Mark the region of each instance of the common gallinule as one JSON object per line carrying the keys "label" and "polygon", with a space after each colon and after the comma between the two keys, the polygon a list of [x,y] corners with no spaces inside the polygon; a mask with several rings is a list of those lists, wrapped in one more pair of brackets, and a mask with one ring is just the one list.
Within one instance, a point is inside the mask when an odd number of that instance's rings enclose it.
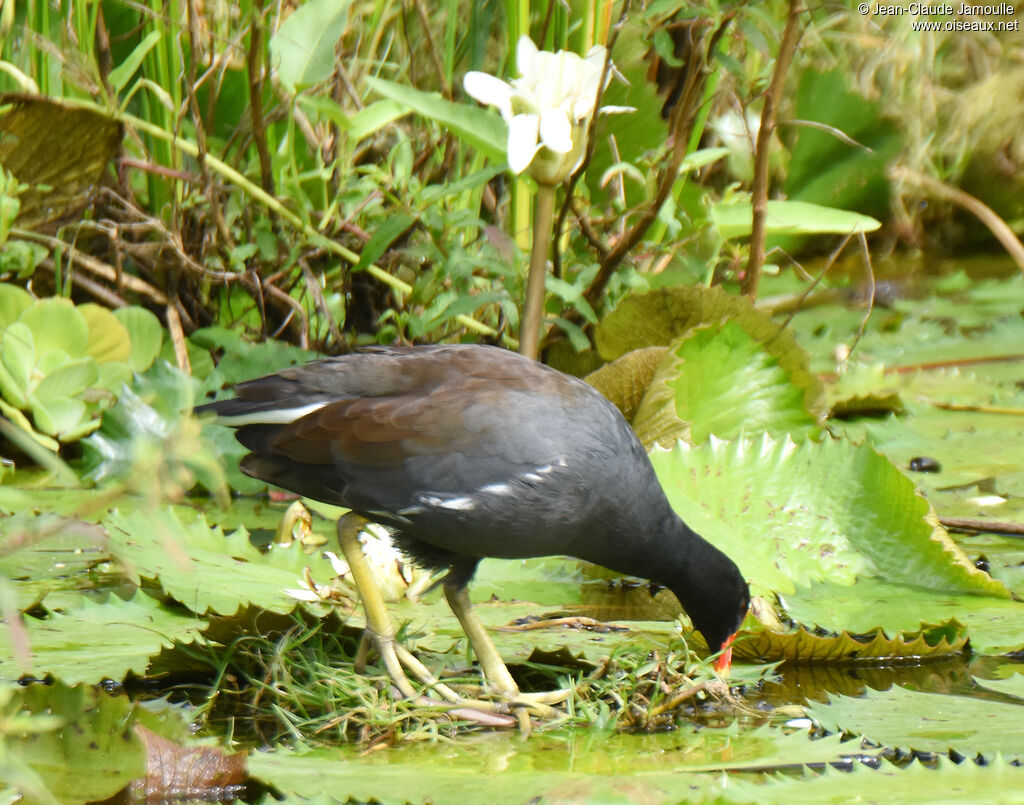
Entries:
{"label": "common gallinule", "polygon": [[244,473],[311,498],[352,509],[338,524],[339,539],[366,610],[368,629],[391,678],[406,697],[415,693],[401,666],[454,701],[460,697],[438,683],[414,656],[394,641],[394,631],[361,551],[357,535],[367,519],[394,528],[398,546],[420,565],[448,571],[443,583],[445,596],[470,639],[488,683],[504,701],[526,703],[485,630],[471,610],[466,587],[482,557],[522,558],[565,554],[663,584],[673,591],[712,650],[721,652],[715,668],[728,672],[732,640],[749,605],[748,587],[735,563],[689,528],[670,507],[641,443],[617,409],[587,383],[501,348],[474,345],[373,348],[288,369],[235,386],[235,397],[197,407],[196,412],[215,411],[222,423],[238,428],[236,437],[250,452],[240,464]]}

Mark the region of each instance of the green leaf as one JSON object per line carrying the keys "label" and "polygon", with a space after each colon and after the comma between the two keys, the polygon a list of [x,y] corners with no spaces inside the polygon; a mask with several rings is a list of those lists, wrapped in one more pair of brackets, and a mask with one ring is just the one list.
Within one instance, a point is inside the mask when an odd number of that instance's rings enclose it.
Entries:
{"label": "green leaf", "polygon": [[370,104],[352,116],[349,121],[348,132],[352,142],[356,143],[372,135],[392,122],[409,113],[409,107],[391,99],[383,99]]}
{"label": "green leaf", "polygon": [[285,588],[298,588],[307,566],[318,583],[326,583],[337,575],[330,563],[320,556],[306,556],[298,542],[287,548],[276,546],[263,554],[250,543],[248,534],[243,528],[226,537],[219,527],[209,527],[201,515],[185,522],[175,509],[164,507],[152,512],[129,514],[111,513],[103,521],[109,533],[111,553],[132,569],[133,578],[155,579],[169,595],[199,614],[209,612],[230,615],[251,604],[273,612],[289,613],[298,605],[297,600],[284,592]]}
{"label": "green leaf", "polygon": [[[126,696],[115,696],[87,686],[68,687],[59,683],[49,685],[37,683],[15,692],[15,703],[29,724],[44,718],[56,719],[60,729],[30,729],[4,737],[5,759],[16,760],[36,773],[39,781],[62,805],[75,805],[106,800],[113,797],[133,780],[145,777],[146,754],[141,741],[133,734],[131,714],[133,706]],[[24,802],[39,801],[29,797]]]}
{"label": "green leaf", "polygon": [[143,39],[124,60],[121,64],[111,70],[108,76],[108,80],[115,93],[120,93],[141,65],[146,56],[165,35],[159,30],[154,30],[149,33]]}
{"label": "green leaf", "polygon": [[0,358],[3,364],[3,372],[0,376],[0,385],[6,399],[15,407],[22,408],[27,406],[27,395],[32,384],[33,374],[37,359],[34,336],[27,324],[16,322],[5,328],[0,343]]}
{"label": "green leaf", "polygon": [[34,374],[34,380],[37,381],[51,372],[55,372],[73,361],[75,359],[62,349],[52,349],[45,352],[39,352]]}
{"label": "green leaf", "polygon": [[394,240],[415,223],[416,218],[406,213],[398,212],[386,218],[362,249],[358,263],[353,267],[352,271],[359,271],[364,270],[379,259],[385,252]]}
{"label": "green leaf", "polygon": [[77,310],[85,317],[89,329],[89,333],[86,351],[100,363],[111,362],[127,362],[131,356],[132,346],[130,335],[127,330],[110,310],[93,303],[86,303],[77,306]]}
{"label": "green leaf", "polygon": [[99,373],[96,360],[90,356],[72,361],[49,373],[42,379],[33,391],[33,397],[39,402],[48,406],[55,402],[59,402],[77,397],[98,381]]}
{"label": "green leaf", "polygon": [[802,776],[783,774],[758,782],[735,778],[730,780],[726,802],[748,805],[845,805],[851,803],[883,803],[891,805],[1019,805],[1024,799],[1020,795],[1024,782],[1024,768],[1010,764],[1000,758],[985,766],[977,765],[969,760],[958,764],[942,757],[927,765],[915,760],[906,768],[886,762],[877,770],[856,763],[849,772],[826,767],[822,773],[807,772]]}
{"label": "green leaf", "polygon": [[[744,431],[805,436],[817,431],[817,419],[805,406],[805,390],[795,383],[783,365],[795,366],[798,374],[806,365],[806,356],[794,345],[770,340],[767,348],[750,337],[737,320],[728,320],[721,323],[696,327],[674,344],[661,362],[633,420],[633,426],[644,444],[669,444],[678,438],[697,444],[704,442],[712,434],[720,438],[734,438]],[[789,346],[794,354],[777,357],[771,347]],[[803,379],[810,379],[803,370]]]}
{"label": "green leaf", "polygon": [[47,619],[25,618],[25,624],[31,650],[30,668],[19,668],[14,665],[10,628],[0,623],[0,675],[11,680],[26,672],[40,679],[49,673],[67,684],[95,684],[106,678],[121,680],[130,671],[143,675],[151,657],[175,642],[191,642],[207,624],[191,613],[183,615],[171,611],[140,591],[131,600],[125,601],[112,595],[102,604],[83,599],[81,608],[64,613],[51,613]]}
{"label": "green leaf", "polygon": [[[12,407],[2,400],[0,400],[0,413],[15,425],[29,435],[34,440],[47,449],[53,452],[57,452],[60,448],[60,444],[50,437],[37,432],[19,408]],[[25,405],[28,405],[27,399]]]}
{"label": "green leaf", "polygon": [[149,368],[159,353],[163,339],[163,330],[156,316],[144,308],[135,306],[116,309],[113,313],[114,317],[123,325],[130,339],[131,351],[129,362],[133,371],[141,373]]}
{"label": "green leaf", "polygon": [[309,116],[313,122],[319,122],[325,120],[335,125],[343,131],[347,131],[351,125],[351,119],[342,106],[331,97],[319,95],[303,94],[296,97],[296,102]]}
{"label": "green leaf", "polygon": [[6,327],[17,320],[21,312],[33,303],[33,296],[18,286],[7,283],[0,283],[0,333]]}
{"label": "green leaf", "polygon": [[351,0],[310,0],[295,9],[271,39],[269,45],[272,60],[282,84],[291,93],[327,80],[334,71],[336,59],[335,48],[345,30]]}
{"label": "green leaf", "polygon": [[730,155],[730,149],[723,147],[714,147],[697,150],[685,156],[681,164],[681,171],[698,169],[726,157]]}
{"label": "green leaf", "polygon": [[853,732],[885,746],[907,750],[944,753],[952,750],[969,757],[979,754],[990,757],[1000,754],[1007,757],[1024,758],[1024,698],[984,690],[985,680],[977,680],[972,695],[936,695],[895,686],[885,691],[868,690],[860,697],[830,696],[827,703],[808,702],[808,714],[828,730]]}
{"label": "green leaf", "polygon": [[19,321],[29,327],[33,334],[37,356],[42,360],[46,353],[53,351],[61,351],[74,358],[85,356],[89,337],[89,329],[87,321],[80,311],[68,300],[60,298],[49,298],[38,301],[19,315]]}
{"label": "green leaf", "polygon": [[[772,200],[767,202],[766,217],[766,233],[773,235],[847,234],[861,232],[867,233],[877,230],[882,225],[876,219],[857,213],[799,201]],[[750,236],[752,223],[752,205],[747,202],[717,203],[711,210],[711,218],[723,239],[728,239]]]}
{"label": "green leaf", "polygon": [[478,107],[457,104],[442,98],[437,93],[427,93],[404,85],[369,76],[367,83],[376,92],[395,101],[427,118],[439,123],[492,159],[502,162],[506,161],[507,128],[500,116]]}
{"label": "green leaf", "polygon": [[671,451],[657,449],[649,456],[672,505],[685,521],[737,561],[746,576],[760,592],[793,593],[797,586],[823,580],[850,585],[861,578],[870,577],[953,592],[975,592],[1006,598],[1008,593],[1004,586],[976,568],[936,522],[928,502],[915,492],[913,483],[888,460],[871,448],[834,440],[796,445],[790,440],[775,441],[767,437],[725,443],[714,441],[695,448],[680,443]]}
{"label": "green leaf", "polygon": [[97,388],[106,390],[110,392],[112,400],[121,394],[124,386],[132,383],[132,369],[127,363],[115,362],[109,362],[98,365],[98,377],[95,384]]}
{"label": "green leaf", "polygon": [[36,426],[45,434],[57,438],[63,442],[75,441],[74,433],[85,435],[100,426],[100,419],[89,420],[86,404],[78,399],[59,398],[44,402],[32,398],[30,406]]}

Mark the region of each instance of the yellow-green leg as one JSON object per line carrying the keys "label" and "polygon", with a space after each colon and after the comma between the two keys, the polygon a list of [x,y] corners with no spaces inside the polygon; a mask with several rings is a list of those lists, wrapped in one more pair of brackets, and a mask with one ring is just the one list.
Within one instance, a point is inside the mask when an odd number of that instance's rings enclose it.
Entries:
{"label": "yellow-green leg", "polygon": [[444,585],[445,597],[452,611],[456,616],[468,638],[483,671],[484,677],[494,693],[506,700],[516,697],[520,692],[486,629],[472,610],[467,591],[464,585],[446,581]]}
{"label": "yellow-green leg", "polygon": [[[560,691],[546,694],[522,694],[507,669],[486,629],[472,611],[464,584],[446,583],[444,588],[446,599],[467,635],[481,665],[487,682],[500,699],[500,703],[479,701],[463,697],[441,682],[410,652],[395,640],[395,630],[362,548],[358,536],[369,520],[351,511],[340,518],[337,527],[339,546],[348,564],[363,606],[366,622],[366,638],[376,649],[389,677],[404,697],[413,699],[418,695],[403,668],[408,668],[419,681],[449,702],[488,712],[506,712],[509,706],[515,707],[520,725],[527,732],[530,727],[528,710],[545,717],[556,717],[560,713],[547,705],[565,698],[567,692]],[[360,647],[357,661],[365,662],[368,646],[365,638]]]}
{"label": "yellow-green leg", "polygon": [[485,627],[473,611],[465,585],[459,582],[445,582],[444,589],[446,600],[459,621],[473,648],[488,684],[496,695],[516,709],[517,716],[524,731],[529,731],[529,710],[542,717],[556,717],[561,715],[549,704],[564,700],[569,695],[569,691],[554,691],[549,693],[523,694],[512,677]]}
{"label": "yellow-green leg", "polygon": [[402,668],[395,650],[395,631],[380,592],[373,580],[373,576],[357,536],[369,521],[352,511],[339,518],[337,531],[340,548],[348,564],[363,606],[366,622],[366,631],[377,650],[388,675],[404,697],[410,698],[418,695]]}
{"label": "yellow-green leg", "polygon": [[339,544],[347,562],[362,603],[367,625],[356,658],[356,671],[365,667],[370,643],[376,648],[389,677],[405,698],[414,698],[417,694],[402,667],[408,668],[422,684],[438,693],[449,702],[462,704],[464,700],[452,689],[437,680],[419,660],[395,640],[395,631],[382,596],[374,580],[374,575],[368,564],[358,536],[369,521],[352,511],[339,518],[337,529]]}

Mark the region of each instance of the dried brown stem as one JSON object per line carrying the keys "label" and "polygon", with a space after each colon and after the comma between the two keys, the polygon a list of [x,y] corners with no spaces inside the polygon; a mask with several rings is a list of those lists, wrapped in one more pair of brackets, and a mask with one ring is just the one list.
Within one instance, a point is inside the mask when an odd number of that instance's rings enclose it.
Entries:
{"label": "dried brown stem", "polygon": [[766,95],[756,142],[753,185],[752,190],[752,224],[749,257],[741,291],[752,299],[756,299],[761,272],[765,259],[766,223],[766,209],[769,187],[769,155],[772,136],[775,130],[777,109],[782,96],[785,81],[800,34],[798,17],[802,10],[799,0],[789,0],[789,11],[772,78]]}
{"label": "dried brown stem", "polygon": [[273,171],[271,157],[266,139],[263,105],[263,26],[262,3],[258,0],[253,9],[253,17],[250,29],[250,41],[247,53],[247,66],[250,114],[254,144],[259,158],[261,186],[267,193],[274,194]]}
{"label": "dried brown stem", "polygon": [[848,361],[865,333],[867,324],[873,310],[876,291],[876,280],[865,235],[862,231],[858,233],[870,290],[867,308],[844,362]]}
{"label": "dried brown stem", "polygon": [[1024,537],[1024,523],[1020,523],[964,518],[952,518],[942,517],[938,520],[944,527],[956,529]]}
{"label": "dried brown stem", "polygon": [[433,24],[428,16],[422,0],[414,0],[414,4],[426,38],[430,57],[442,88],[442,95],[449,100],[453,97],[452,89],[446,78],[444,69],[432,32]]}
{"label": "dried brown stem", "polygon": [[897,167],[888,171],[891,179],[915,183],[934,196],[958,204],[976,216],[992,233],[1015,262],[1020,270],[1024,273],[1024,246],[1013,231],[999,215],[980,200],[958,188],[952,187],[938,180],[907,168]]}
{"label": "dried brown stem", "polygon": [[216,185],[212,178],[206,159],[208,149],[204,118],[200,110],[196,90],[198,83],[195,68],[196,60],[194,56],[202,51],[198,39],[199,22],[194,0],[187,0],[188,29],[190,52],[194,57],[187,60],[186,70],[188,80],[184,83],[189,107],[192,118],[198,152],[197,161],[209,202],[211,215],[222,240],[229,249],[234,247],[235,241],[221,210]]}

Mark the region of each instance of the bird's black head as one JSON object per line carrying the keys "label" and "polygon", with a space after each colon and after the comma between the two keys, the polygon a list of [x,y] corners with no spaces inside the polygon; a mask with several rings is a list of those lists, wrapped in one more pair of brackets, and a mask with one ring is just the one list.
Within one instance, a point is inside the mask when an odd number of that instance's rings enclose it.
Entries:
{"label": "bird's black head", "polygon": [[715,667],[721,672],[727,672],[731,661],[731,647],[732,640],[746,615],[750,602],[749,588],[738,567],[723,553],[708,545],[710,555],[705,555],[697,578],[691,578],[686,590],[675,590],[676,594],[697,630],[701,632],[712,653],[723,652]]}

